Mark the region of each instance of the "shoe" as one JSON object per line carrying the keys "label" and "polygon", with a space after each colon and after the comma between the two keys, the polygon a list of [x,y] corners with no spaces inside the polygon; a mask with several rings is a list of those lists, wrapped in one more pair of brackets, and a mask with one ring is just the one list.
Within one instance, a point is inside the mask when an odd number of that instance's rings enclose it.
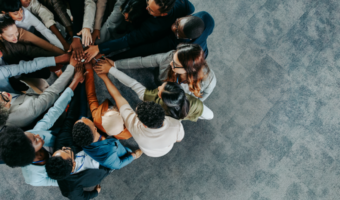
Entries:
{"label": "shoe", "polygon": [[136,154],[136,158],[134,159],[138,159],[143,153],[142,150],[139,149],[134,152]]}

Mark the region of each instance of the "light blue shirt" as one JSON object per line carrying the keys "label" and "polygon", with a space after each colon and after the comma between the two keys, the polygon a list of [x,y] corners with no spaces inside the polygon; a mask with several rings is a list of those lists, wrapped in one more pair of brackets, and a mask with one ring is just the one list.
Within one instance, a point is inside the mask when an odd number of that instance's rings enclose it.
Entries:
{"label": "light blue shirt", "polygon": [[1,66],[0,69],[0,91],[5,91],[11,93],[21,93],[18,91],[14,90],[11,86],[9,82],[9,78],[17,75],[30,73],[41,69],[47,67],[54,66],[56,65],[54,57],[47,57],[45,58],[35,58],[34,60],[30,61],[20,61],[19,64],[7,65]]}
{"label": "light blue shirt", "polygon": [[[46,148],[53,147],[55,138],[51,133],[51,130],[49,130],[54,124],[59,117],[64,111],[74,95],[73,91],[69,88],[67,88],[55,103],[53,107],[50,108],[43,118],[36,125],[32,130],[26,131],[35,134],[39,134],[45,142],[44,147]],[[22,172],[26,183],[35,186],[59,186],[56,180],[49,178],[46,172],[45,165],[35,165],[31,164],[22,168]]]}

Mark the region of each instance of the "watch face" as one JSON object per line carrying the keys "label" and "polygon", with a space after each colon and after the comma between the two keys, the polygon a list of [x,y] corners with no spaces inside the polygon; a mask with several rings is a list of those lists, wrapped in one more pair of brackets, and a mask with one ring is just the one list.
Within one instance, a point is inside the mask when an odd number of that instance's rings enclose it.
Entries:
{"label": "watch face", "polygon": [[81,62],[85,62],[85,59],[82,59]]}

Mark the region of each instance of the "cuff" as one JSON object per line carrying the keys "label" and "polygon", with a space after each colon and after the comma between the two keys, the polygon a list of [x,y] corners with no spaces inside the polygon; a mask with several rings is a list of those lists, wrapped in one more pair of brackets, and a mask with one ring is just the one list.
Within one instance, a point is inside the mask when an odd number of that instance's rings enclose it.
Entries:
{"label": "cuff", "polygon": [[45,25],[48,29],[49,28],[53,25],[57,23],[53,20],[50,20],[46,22]]}
{"label": "cuff", "polygon": [[63,94],[67,95],[71,95],[69,96],[73,97],[74,93],[72,89],[68,87],[67,87],[63,93]]}
{"label": "cuff", "polygon": [[73,36],[73,38],[77,38],[81,39],[81,37],[79,36]]}
{"label": "cuff", "polygon": [[109,71],[110,74],[114,75],[117,71],[118,69],[114,66],[112,66]]}

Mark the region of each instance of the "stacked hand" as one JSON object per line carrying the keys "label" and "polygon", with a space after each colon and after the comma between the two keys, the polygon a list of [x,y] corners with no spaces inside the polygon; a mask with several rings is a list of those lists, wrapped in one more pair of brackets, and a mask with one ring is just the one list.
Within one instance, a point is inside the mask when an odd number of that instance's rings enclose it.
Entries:
{"label": "stacked hand", "polygon": [[72,52],[72,57],[77,60],[80,61],[83,59],[83,47],[81,43],[80,38],[73,38],[73,40],[70,46],[70,50],[69,48],[68,52]]}
{"label": "stacked hand", "polygon": [[88,45],[92,44],[92,36],[89,28],[84,28],[78,33],[77,34],[79,37],[81,34],[82,38],[82,44],[85,46],[90,46]]}
{"label": "stacked hand", "polygon": [[95,28],[92,34],[92,44],[94,44],[97,38],[100,39],[100,30],[96,29]]}
{"label": "stacked hand", "polygon": [[85,81],[85,74],[86,76],[87,72],[85,72],[85,69],[83,64],[82,63],[78,63],[75,67],[75,69],[74,80],[79,81],[77,82],[83,83],[84,79]]}
{"label": "stacked hand", "polygon": [[97,62],[97,63],[94,67],[94,69],[98,75],[103,74],[108,74],[112,66],[114,66],[114,61],[111,60],[107,58],[104,59],[106,60],[101,60]]}

